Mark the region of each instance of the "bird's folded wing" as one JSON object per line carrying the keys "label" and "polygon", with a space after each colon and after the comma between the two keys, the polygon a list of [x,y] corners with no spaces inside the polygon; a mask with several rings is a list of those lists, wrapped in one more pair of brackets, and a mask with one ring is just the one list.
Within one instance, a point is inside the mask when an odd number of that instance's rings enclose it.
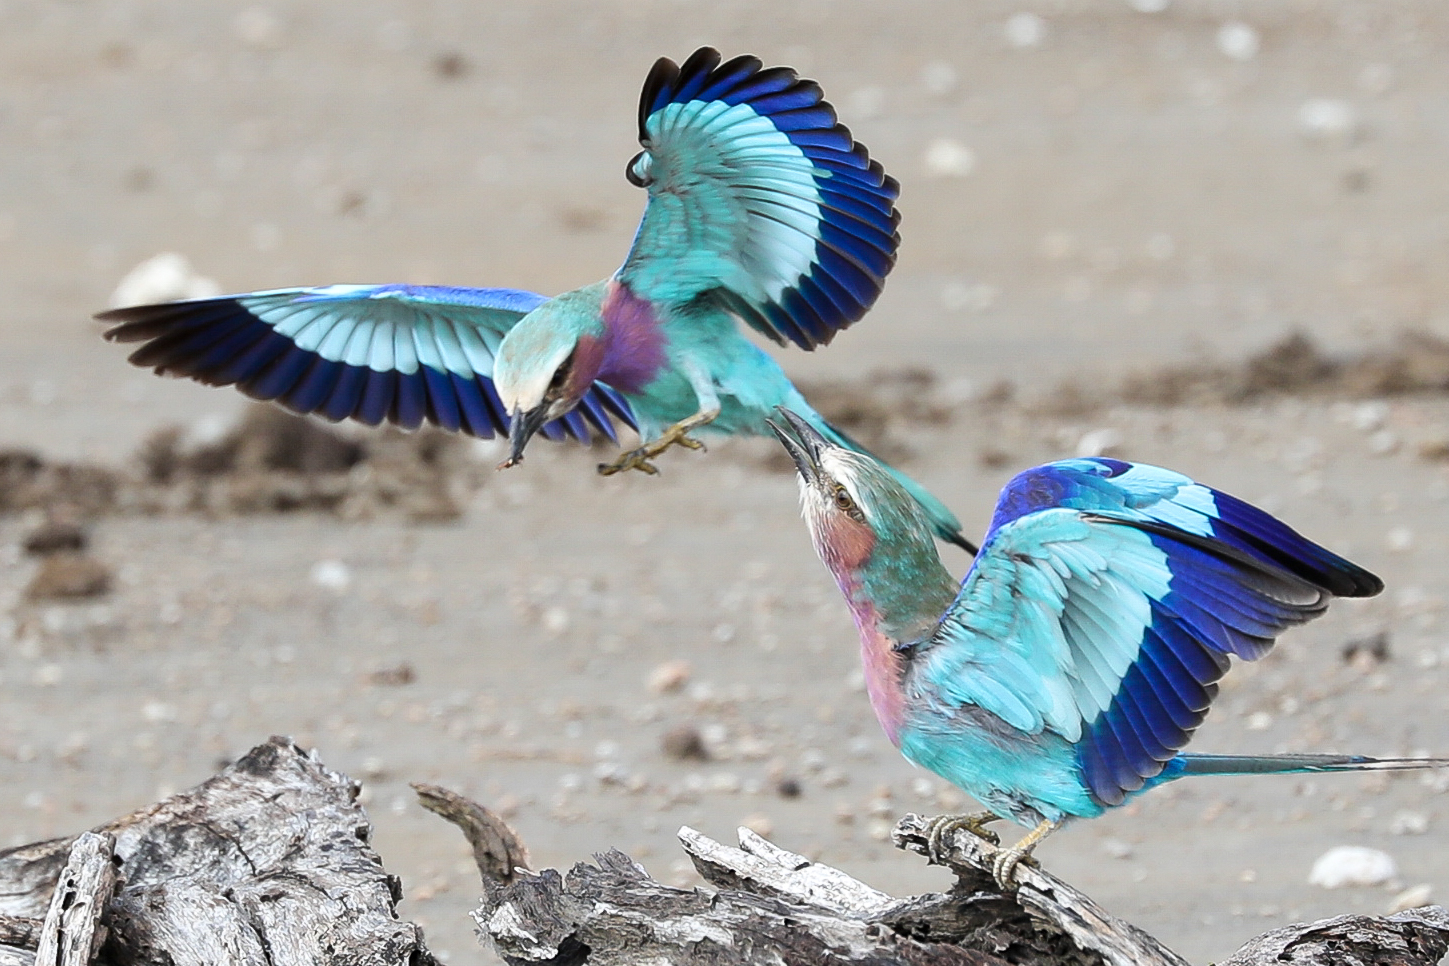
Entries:
{"label": "bird's folded wing", "polygon": [[[1290,541],[1273,549],[1298,565],[1291,571],[1211,533],[1194,533],[1180,525],[1204,507],[1199,494],[1156,500],[1156,517],[1183,516],[1176,524],[1152,519],[1153,502],[1116,510],[1076,509],[1059,504],[1073,501],[1044,495],[1053,480],[1039,477],[1018,488],[1017,497],[1034,487],[1040,505],[1022,513],[1001,512],[941,626],[916,652],[913,680],[941,700],[973,704],[990,711],[1012,727],[1034,734],[1049,729],[1074,744],[1088,789],[1102,804],[1116,804],[1162,771],[1202,721],[1232,654],[1251,660],[1266,654],[1280,632],[1322,614],[1333,591],[1324,584],[1336,578]],[[1261,535],[1270,516],[1238,502],[1244,526]],[[1342,560],[1282,527],[1294,540],[1335,561]],[[1044,477],[1061,463],[1029,471]],[[1014,498],[1009,486],[1002,503]]]}
{"label": "bird's folded wing", "polygon": [[[254,398],[273,400],[300,414],[314,413],[335,421],[351,418],[373,426],[385,421],[413,430],[426,421],[447,429],[486,438],[508,433],[509,419],[492,383],[493,359],[503,335],[522,317],[546,299],[526,291],[397,285],[339,285],[288,289],[116,309],[96,316],[114,325],[105,335],[115,341],[145,343],[129,357],[134,364],[216,385],[234,385]],[[548,438],[590,439],[590,426],[613,440],[615,419],[632,426],[634,420],[626,402],[605,385],[595,384],[575,411],[541,430]]]}
{"label": "bird's folded wing", "polygon": [[640,141],[646,150],[629,165],[629,180],[648,187],[649,203],[619,278],[644,297],[677,306],[702,297],[715,300],[773,339],[811,349],[861,317],[874,302],[896,258],[898,186],[837,121],[819,86],[782,67],[765,69],[756,57],[740,57],[721,64],[719,52],[701,47],[681,66],[662,58],[648,77],[639,102]]}

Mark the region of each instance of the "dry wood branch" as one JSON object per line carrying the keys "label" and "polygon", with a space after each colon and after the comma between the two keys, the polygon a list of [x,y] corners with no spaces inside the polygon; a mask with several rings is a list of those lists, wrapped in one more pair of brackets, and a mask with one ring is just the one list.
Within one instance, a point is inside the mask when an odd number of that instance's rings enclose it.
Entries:
{"label": "dry wood branch", "polygon": [[484,807],[458,794],[440,786],[422,783],[411,783],[422,806],[461,828],[472,847],[474,859],[484,883],[496,882],[506,885],[514,881],[517,872],[529,870],[527,851],[516,834],[501,817]]}
{"label": "dry wood branch", "polygon": [[[1098,953],[1110,966],[1188,966],[1187,962],[1140,929],[1105,912],[1085,894],[1033,864],[1023,863],[1016,874],[1017,892],[1001,898],[1013,901],[1035,918],[1070,937],[1078,948]],[[998,848],[968,832],[956,831],[948,861],[959,877],[958,886],[968,883],[976,893],[998,893],[990,872]],[[925,819],[908,813],[892,833],[896,847],[926,855]]]}
{"label": "dry wood branch", "polygon": [[1449,950],[1449,914],[1443,907],[1433,906],[1411,910],[1386,917],[1348,915],[1307,924],[1296,924],[1264,934],[1244,945],[1222,966],[1261,966],[1265,964],[1290,964],[1294,966],[1433,966],[1441,961]]}
{"label": "dry wood branch", "polygon": [[[110,932],[100,958],[116,966],[184,966],[221,963],[271,964],[432,964],[418,927],[395,916],[401,888],[369,845],[372,829],[356,799],[357,783],[328,769],[286,739],[273,738],[198,787],[96,829],[102,837],[113,837],[124,883],[107,906],[101,922]],[[0,854],[0,894],[11,915],[34,915],[50,906],[63,866],[85,836],[27,846]]]}
{"label": "dry wood branch", "polygon": [[47,915],[42,928],[35,960],[37,966],[87,966],[105,939],[108,930],[99,923],[117,885],[116,867],[113,861],[114,840],[110,835],[87,832],[76,838],[69,852],[68,861],[53,891]]}
{"label": "dry wood branch", "polygon": [[[680,830],[681,843],[700,874],[717,892],[671,888],[651,879],[641,866],[617,850],[595,856],[595,864],[578,864],[564,876],[552,869],[503,882],[497,862],[478,861],[485,885],[485,904],[473,914],[482,936],[508,964],[591,964],[597,966],[787,963],[938,964],[1069,966],[1187,966],[1183,959],[1134,926],[1108,914],[1078,890],[1033,865],[1019,869],[1018,889],[1003,895],[989,873],[996,847],[967,833],[958,833],[946,859],[959,878],[951,892],[896,899],[836,870],[774,845],[746,829],[739,829],[740,847],[728,847],[686,827]],[[1277,930],[1247,944],[1224,966],[1266,966],[1276,963],[1331,966],[1425,966],[1438,962],[1449,946],[1449,914],[1435,906],[1386,918],[1349,917]],[[433,809],[468,830],[467,816],[482,812],[517,841],[496,816],[443,789],[428,788],[448,805]],[[924,820],[908,814],[894,832],[898,848],[924,853]]]}

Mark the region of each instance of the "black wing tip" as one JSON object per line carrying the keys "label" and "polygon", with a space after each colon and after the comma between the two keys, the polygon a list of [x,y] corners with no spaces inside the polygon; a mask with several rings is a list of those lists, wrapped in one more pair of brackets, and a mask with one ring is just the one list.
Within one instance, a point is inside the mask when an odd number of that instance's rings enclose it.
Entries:
{"label": "black wing tip", "polygon": [[1374,573],[1345,561],[1345,568],[1336,573],[1329,572],[1324,575],[1333,578],[1333,582],[1325,587],[1336,596],[1343,597],[1365,598],[1377,596],[1386,588],[1383,580]]}

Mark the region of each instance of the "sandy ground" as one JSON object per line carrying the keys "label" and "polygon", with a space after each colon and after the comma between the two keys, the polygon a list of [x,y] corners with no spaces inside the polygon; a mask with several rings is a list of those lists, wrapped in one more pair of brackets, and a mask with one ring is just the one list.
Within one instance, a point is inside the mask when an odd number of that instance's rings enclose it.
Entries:
{"label": "sandy ground", "polygon": [[[797,65],[820,80],[855,132],[904,184],[901,263],[872,317],[824,352],[783,357],[801,377],[858,376],[876,365],[927,364],[958,392],[1011,378],[1029,399],[1068,374],[1089,385],[1171,359],[1239,356],[1299,327],[1333,348],[1352,348],[1407,327],[1449,332],[1445,8],[1425,2],[1177,2],[1151,15],[1122,2],[867,3],[863,0],[508,2],[218,3],[0,0],[0,444],[119,464],[156,425],[235,415],[237,397],[132,371],[88,320],[129,267],[160,250],[179,250],[228,290],[335,281],[477,282],[557,291],[607,274],[622,257],[642,199],[623,179],[639,82],[653,57],[707,43]],[[598,480],[595,454],[536,445],[524,467],[488,481],[456,524],[343,523],[329,516],[107,518],[96,525],[96,555],[117,567],[119,588],[96,604],[37,606],[19,599],[34,566],[17,548],[32,520],[1,517],[0,843],[73,832],[193,783],[270,732],[290,732],[366,783],[381,852],[406,883],[406,906],[448,962],[491,962],[469,934],[476,882],[457,832],[413,805],[407,780],[437,781],[510,811],[538,864],[565,865],[611,845],[627,849],[663,878],[689,882],[672,837],[683,822],[725,839],[742,820],[892,892],[941,888],[947,877],[880,841],[895,814],[959,806],[949,789],[900,760],[880,735],[859,689],[853,630],[798,521],[791,477],[764,466],[764,443],[670,456],[661,479]],[[1419,449],[1442,439],[1449,401],[1419,397],[1379,406],[1322,398],[1172,410],[1113,408],[1064,415],[964,401],[949,424],[902,429],[908,467],[980,530],[999,487],[1013,470],[1074,452],[1088,430],[1115,429],[1125,456],[1167,464],[1262,505],[1386,577],[1390,591],[1295,632],[1262,664],[1237,668],[1194,747],[1214,751],[1449,752],[1443,632],[1449,477]],[[1396,856],[1402,883],[1448,888],[1449,798],[1414,776],[1185,782],[1049,842],[1044,862],[1199,962],[1287,920],[1388,907],[1392,889],[1325,892],[1305,884],[1311,861],[1335,843],[1369,844]],[[681,764],[660,753],[662,733],[684,723],[702,729],[713,760]],[[1220,50],[1219,28],[1238,19],[1254,28],[1260,49],[1243,61]],[[926,159],[941,138],[972,152],[965,176],[934,174]],[[1344,661],[1345,643],[1388,631],[1390,659]],[[691,669],[678,692],[652,692],[649,675],[672,660]],[[332,589],[310,579],[318,561],[341,561],[352,580]],[[371,675],[405,662],[417,679],[389,686]],[[801,797],[779,797],[779,778],[798,779]]]}

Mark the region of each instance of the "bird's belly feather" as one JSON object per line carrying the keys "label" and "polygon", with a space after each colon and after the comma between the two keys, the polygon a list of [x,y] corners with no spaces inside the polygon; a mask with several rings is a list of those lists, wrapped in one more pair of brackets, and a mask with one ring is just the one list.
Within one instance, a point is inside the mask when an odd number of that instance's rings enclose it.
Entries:
{"label": "bird's belly feather", "polygon": [[1050,731],[1034,734],[1019,732],[980,708],[968,705],[951,709],[919,708],[909,715],[899,735],[901,751],[907,759],[943,777],[1004,818],[1029,827],[1044,819],[1059,820],[1069,817],[1094,817],[1105,811],[1086,791],[1073,748],[1064,738]]}

